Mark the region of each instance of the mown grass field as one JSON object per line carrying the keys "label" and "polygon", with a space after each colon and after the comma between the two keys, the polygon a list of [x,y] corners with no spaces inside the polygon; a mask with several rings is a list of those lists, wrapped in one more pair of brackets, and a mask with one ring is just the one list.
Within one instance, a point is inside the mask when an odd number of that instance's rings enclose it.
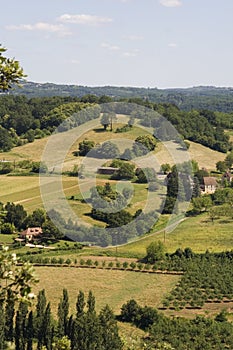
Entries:
{"label": "mown grass field", "polygon": [[79,290],[82,290],[87,296],[90,289],[94,293],[96,300],[96,308],[98,311],[107,304],[111,306],[115,313],[119,313],[122,304],[131,299],[135,299],[140,304],[154,307],[158,307],[162,301],[163,295],[171,290],[179,280],[179,276],[171,276],[123,271],[79,268],[66,267],[35,267],[36,273],[40,281],[33,289],[35,293],[42,289],[46,290],[47,299],[51,302],[52,308],[56,314],[58,304],[61,296],[63,288],[67,289],[69,294],[71,310],[75,313],[75,305]]}
{"label": "mown grass field", "polygon": [[146,248],[151,242],[160,240],[160,241],[164,242],[166,249],[170,253],[175,251],[176,249],[190,247],[194,252],[201,253],[206,251],[217,252],[233,249],[233,219],[226,220],[223,218],[216,220],[215,219],[213,224],[206,213],[202,215],[188,218],[177,226],[174,231],[167,233],[163,232],[146,235],[137,241],[118,247],[118,252],[122,254],[129,254],[141,257],[145,256]]}

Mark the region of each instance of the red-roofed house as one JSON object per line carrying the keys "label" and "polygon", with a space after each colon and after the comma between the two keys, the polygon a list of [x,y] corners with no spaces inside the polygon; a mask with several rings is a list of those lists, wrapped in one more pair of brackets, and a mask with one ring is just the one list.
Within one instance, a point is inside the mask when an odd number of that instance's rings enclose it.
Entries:
{"label": "red-roofed house", "polygon": [[30,227],[20,233],[20,238],[26,239],[24,240],[26,241],[33,241],[33,240],[41,238],[42,233],[42,228],[40,227]]}

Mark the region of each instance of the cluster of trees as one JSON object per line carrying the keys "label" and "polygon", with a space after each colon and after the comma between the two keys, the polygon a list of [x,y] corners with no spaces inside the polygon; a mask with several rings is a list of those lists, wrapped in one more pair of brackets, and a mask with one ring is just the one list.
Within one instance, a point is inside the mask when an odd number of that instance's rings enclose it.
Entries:
{"label": "cluster of trees", "polygon": [[[177,132],[184,138],[204,145],[220,152],[226,152],[231,148],[231,144],[229,141],[229,136],[224,133],[224,128],[219,126],[216,129],[216,122],[204,111],[191,110],[187,112],[181,111],[177,106],[167,103],[162,104],[151,104],[149,108],[154,110],[154,113],[146,108],[145,113],[138,113],[137,118],[141,119],[141,124],[148,127],[153,127],[155,137],[163,141],[174,139],[178,137]],[[176,131],[166,122],[168,121],[175,127]]]}
{"label": "cluster of trees", "polygon": [[192,184],[192,163],[184,162],[184,163],[173,166],[167,176],[167,193],[165,201],[162,205],[162,214],[171,214],[176,209],[176,205],[178,199],[179,202],[189,201],[194,193],[199,193],[200,192],[199,188],[199,184],[198,180],[194,181],[194,187]]}
{"label": "cluster of trees", "polygon": [[227,321],[223,311],[218,315],[215,320],[201,316],[197,316],[194,320],[190,320],[183,318],[170,318],[165,316],[152,307],[141,307],[136,301],[132,299],[122,306],[120,318],[122,322],[128,322],[133,324],[140,328],[149,332],[149,336],[144,341],[147,345],[149,349],[160,349],[159,344],[164,344],[162,349],[174,349],[187,350],[185,349],[196,350],[202,349],[211,350],[221,350],[233,347],[233,327],[231,323]]}
{"label": "cluster of trees", "polygon": [[40,162],[25,160],[17,162],[7,161],[0,162],[0,174],[8,174],[10,173],[26,175],[31,174],[46,173],[48,170],[46,163]]}
{"label": "cluster of trees", "polygon": [[52,209],[48,214],[42,209],[37,209],[32,212],[32,214],[28,214],[24,208],[21,204],[16,204],[8,202],[8,203],[4,205],[0,202],[0,227],[1,233],[6,234],[11,234],[15,232],[19,232],[24,229],[28,227],[42,227],[44,236],[48,238],[61,239],[63,236],[63,234],[52,221],[51,218],[52,217],[56,218],[58,223],[65,224],[59,213]]}
{"label": "cluster of trees", "polygon": [[75,155],[82,156],[86,156],[98,158],[120,158],[126,160],[131,160],[138,157],[145,155],[149,152],[153,151],[155,149],[157,142],[153,135],[144,135],[138,136],[135,140],[131,149],[127,148],[121,155],[118,146],[111,141],[107,141],[101,144],[102,145],[97,144],[92,140],[85,139],[79,143],[79,147],[77,152],[74,152]]}
{"label": "cluster of trees", "polygon": [[67,290],[65,288],[57,309],[57,321],[53,317],[50,304],[46,299],[45,290],[40,291],[37,297],[37,303],[34,312],[27,303],[21,300],[16,310],[16,303],[11,291],[8,292],[5,302],[0,302],[0,349],[6,349],[7,342],[15,345],[15,350],[32,350],[36,345],[39,350],[45,349],[50,350],[66,349],[64,350],[80,350],[107,349],[120,350],[124,347],[118,332],[118,327],[113,313],[107,304],[97,315],[95,308],[95,298],[90,290],[89,294],[86,302],[84,293],[80,291],[77,298],[76,311],[76,315],[70,315],[69,310],[69,298]]}
{"label": "cluster of trees", "polygon": [[[124,244],[131,238],[142,235],[149,232],[153,227],[157,220],[158,216],[157,212],[153,211],[154,212],[145,213],[140,210],[137,213],[138,216],[134,215],[134,219],[126,225],[118,227],[115,223],[123,225],[119,213],[113,213],[113,221],[112,223],[114,226],[110,228],[104,228],[96,226],[90,227],[85,226],[74,223],[69,220],[63,228],[62,232],[63,232],[65,236],[74,241],[83,242],[89,242],[87,243],[103,246]],[[130,217],[129,216],[127,210],[126,218]]]}
{"label": "cluster of trees", "polygon": [[114,190],[108,182],[103,186],[97,186],[92,188],[91,191],[90,203],[92,204],[92,208],[91,215],[94,219],[102,221],[106,223],[108,228],[119,227],[125,225],[136,219],[139,214],[141,214],[141,211],[136,212],[135,215],[130,214],[127,210],[123,209],[127,206],[128,199],[133,195],[132,190],[125,188],[123,189],[122,194],[119,192]]}
{"label": "cluster of trees", "polygon": [[[95,105],[83,102],[77,98],[64,97],[36,98],[28,99],[24,96],[4,95],[0,97],[0,141],[0,151],[8,151],[14,146],[19,146],[27,142],[32,142],[36,139],[49,135],[58,127],[58,131],[62,132],[79,125],[87,121],[99,117],[100,110],[96,105],[96,108],[87,108]],[[85,113],[81,113],[82,109],[86,109]],[[64,122],[69,117],[69,122]]]}
{"label": "cluster of trees", "polygon": [[231,168],[233,164],[233,151],[230,151],[232,152],[228,153],[224,160],[225,161],[219,161],[216,163],[216,167],[217,171],[221,172],[221,173],[225,172],[230,169],[231,169]]}

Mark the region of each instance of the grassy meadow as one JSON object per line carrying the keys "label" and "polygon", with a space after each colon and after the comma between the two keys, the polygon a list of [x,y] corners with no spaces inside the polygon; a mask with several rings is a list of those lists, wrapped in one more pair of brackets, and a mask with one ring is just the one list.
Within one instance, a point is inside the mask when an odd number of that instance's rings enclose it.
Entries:
{"label": "grassy meadow", "polygon": [[55,313],[64,287],[68,290],[72,312],[75,312],[75,305],[79,290],[82,290],[86,296],[91,289],[96,297],[96,308],[98,311],[107,304],[111,306],[115,313],[119,313],[122,304],[131,299],[135,299],[140,304],[155,307],[160,306],[164,294],[170,291],[176,284],[180,277],[178,276],[172,276],[143,273],[139,273],[131,271],[119,271],[113,270],[91,269],[66,267],[35,267],[36,273],[40,281],[33,289],[36,292],[42,289],[46,290],[47,299],[51,302],[51,306]]}

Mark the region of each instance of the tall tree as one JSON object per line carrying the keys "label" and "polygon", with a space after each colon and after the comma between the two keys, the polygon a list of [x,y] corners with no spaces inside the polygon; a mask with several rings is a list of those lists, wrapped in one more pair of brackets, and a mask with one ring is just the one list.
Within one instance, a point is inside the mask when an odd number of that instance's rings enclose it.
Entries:
{"label": "tall tree", "polygon": [[66,335],[67,335],[68,322],[69,306],[69,301],[67,289],[63,289],[63,297],[60,301],[60,302],[58,306],[58,335],[60,338]]}
{"label": "tall tree", "polygon": [[71,349],[74,350],[85,349],[84,347],[86,342],[85,329],[84,330],[85,322],[85,314],[84,310],[85,304],[85,299],[84,294],[81,290],[79,292],[76,305],[76,317],[74,321],[73,322],[72,332],[71,341]]}
{"label": "tall tree", "polygon": [[19,305],[19,306],[18,310],[16,314],[15,329],[15,344],[16,350],[25,350],[26,342],[26,319],[28,311],[28,304],[24,302],[21,301]]}
{"label": "tall tree", "polygon": [[99,316],[99,320],[101,328],[101,345],[104,350],[120,350],[123,348],[123,344],[118,333],[118,328],[116,320],[114,315],[112,311],[108,305],[106,305],[100,312]]}
{"label": "tall tree", "polygon": [[43,331],[44,326],[43,321],[44,323],[44,318],[46,306],[46,300],[45,291],[44,289],[39,292],[37,302],[36,308],[35,327],[35,334],[38,342],[37,343],[37,349],[40,350],[42,349],[43,341],[44,329]]}
{"label": "tall tree", "polygon": [[27,343],[26,350],[33,350],[33,341],[34,335],[33,318],[33,313],[31,310],[28,316],[26,331],[27,337],[26,335],[27,341]]}
{"label": "tall tree", "polygon": [[14,324],[15,306],[15,301],[13,292],[9,289],[7,292],[7,296],[5,310],[5,337],[7,341],[11,341],[12,342],[14,338]]}
{"label": "tall tree", "polygon": [[4,311],[3,300],[0,300],[0,350],[5,350],[5,337],[4,332],[5,324]]}
{"label": "tall tree", "polygon": [[47,350],[52,350],[53,334],[53,327],[52,320],[50,303],[48,303],[46,308],[43,320],[43,346],[44,344]]}
{"label": "tall tree", "polygon": [[85,327],[86,341],[85,348],[86,350],[90,350],[99,349],[101,341],[101,335],[98,317],[97,317],[95,309],[95,298],[92,292],[90,290],[89,292],[87,302],[87,310],[85,322]]}

